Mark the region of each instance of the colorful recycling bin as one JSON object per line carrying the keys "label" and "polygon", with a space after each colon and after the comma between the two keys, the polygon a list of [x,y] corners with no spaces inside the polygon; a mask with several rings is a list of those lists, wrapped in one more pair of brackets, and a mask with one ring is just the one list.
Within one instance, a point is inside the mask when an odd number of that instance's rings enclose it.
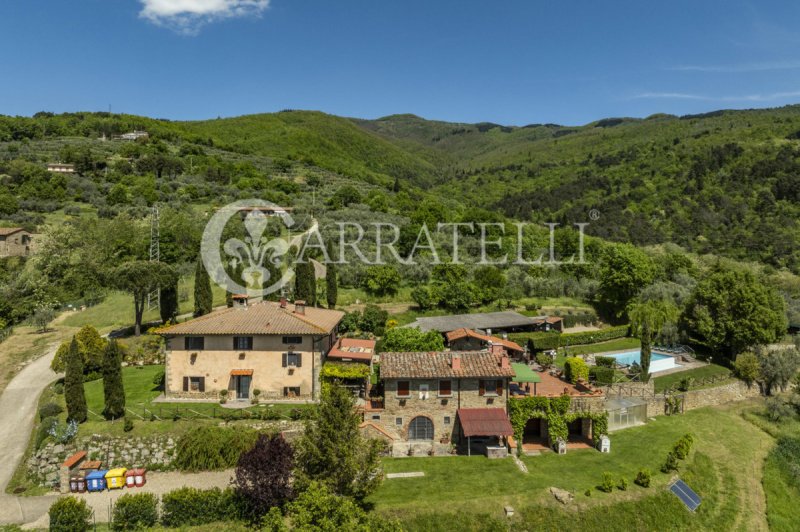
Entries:
{"label": "colorful recycling bin", "polygon": [[97,470],[93,471],[86,475],[87,490],[91,492],[104,491],[106,488],[106,479],[105,477],[108,471],[106,470]]}
{"label": "colorful recycling bin", "polygon": [[127,488],[131,488],[135,487],[135,469],[129,469],[125,474],[125,484]]}
{"label": "colorful recycling bin", "polygon": [[116,468],[107,471],[105,476],[108,489],[122,489],[125,485],[125,475],[128,469],[124,468]]}
{"label": "colorful recycling bin", "polygon": [[77,477],[77,492],[82,493],[86,492],[87,488],[86,485],[86,481],[83,475],[81,475]]}
{"label": "colorful recycling bin", "polygon": [[146,482],[146,470],[142,468],[139,468],[132,470],[134,472],[135,486],[140,487],[144,486]]}
{"label": "colorful recycling bin", "polygon": [[76,493],[78,490],[77,484],[78,478],[74,476],[70,478],[69,483],[69,491],[72,493]]}

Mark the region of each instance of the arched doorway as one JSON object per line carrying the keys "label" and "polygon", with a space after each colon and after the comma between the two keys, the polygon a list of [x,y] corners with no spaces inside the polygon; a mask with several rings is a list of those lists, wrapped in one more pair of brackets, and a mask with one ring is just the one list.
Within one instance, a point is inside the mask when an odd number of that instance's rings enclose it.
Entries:
{"label": "arched doorway", "polygon": [[428,418],[423,416],[419,416],[412,419],[409,426],[408,435],[408,440],[433,440],[434,436],[434,431],[433,422]]}

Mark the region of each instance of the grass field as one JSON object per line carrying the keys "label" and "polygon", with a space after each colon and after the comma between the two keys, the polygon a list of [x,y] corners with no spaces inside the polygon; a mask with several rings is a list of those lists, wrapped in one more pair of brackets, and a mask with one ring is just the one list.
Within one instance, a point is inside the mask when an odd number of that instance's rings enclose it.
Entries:
{"label": "grass field", "polygon": [[[654,378],[654,388],[656,393],[660,393],[672,387],[677,387],[683,379],[688,378],[695,380],[689,389],[699,389],[704,387],[717,386],[728,380],[733,381],[730,369],[716,364],[707,364],[709,365]],[[713,380],[716,382],[704,384],[703,380]]]}
{"label": "grass field", "polygon": [[[612,452],[605,455],[593,450],[571,451],[564,457],[550,453],[541,456],[522,458],[530,473],[519,472],[511,460],[489,460],[483,457],[419,458],[386,459],[385,467],[388,472],[424,471],[425,477],[386,480],[371,500],[378,511],[401,519],[410,530],[483,530],[498,525],[503,531],[502,508],[509,504],[519,512],[510,525],[515,529],[540,530],[592,529],[605,530],[727,529],[755,530],[764,528],[763,497],[758,496],[763,461],[774,440],[741,418],[742,411],[761,403],[751,402],[720,408],[699,409],[680,416],[659,417],[644,426],[617,432],[612,437]],[[695,515],[688,513],[678,500],[662,490],[671,476],[658,471],[677,438],[688,431],[696,437],[695,451],[681,467],[680,474],[705,500]],[[607,494],[595,490],[605,471],[628,480],[628,489]],[[557,504],[546,489],[553,486],[572,491],[576,495],[575,507],[565,510]],[[635,474],[643,466],[654,472],[652,487],[645,489],[631,483]],[[591,488],[591,497],[583,494]]]}

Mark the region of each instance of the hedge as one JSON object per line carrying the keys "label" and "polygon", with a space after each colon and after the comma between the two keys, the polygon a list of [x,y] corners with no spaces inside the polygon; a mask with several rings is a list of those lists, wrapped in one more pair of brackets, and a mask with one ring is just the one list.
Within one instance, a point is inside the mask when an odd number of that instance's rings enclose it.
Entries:
{"label": "hedge", "polygon": [[149,493],[140,493],[132,494],[128,493],[121,496],[114,505],[110,527],[112,530],[121,531],[148,528],[156,526],[158,522],[158,498],[155,494]]}
{"label": "hedge", "polygon": [[161,520],[163,525],[167,527],[180,527],[201,525],[210,523],[237,520],[243,515],[242,508],[242,502],[236,495],[232,488],[221,489],[213,488],[204,490],[190,487],[185,487],[168,492],[162,496],[162,516]]}
{"label": "hedge", "polygon": [[579,357],[570,357],[565,360],[564,366],[566,379],[573,384],[575,384],[581,379],[588,380],[589,374],[589,368],[585,361]]}
{"label": "hedge", "polygon": [[589,376],[598,384],[611,384],[614,382],[615,370],[611,368],[599,366],[594,366],[589,369]]}
{"label": "hedge", "polygon": [[597,330],[574,333],[560,333],[556,331],[544,332],[513,333],[509,335],[509,339],[520,344],[528,344],[529,350],[536,351],[555,349],[559,347],[592,344],[624,337],[628,335],[629,329],[629,325],[622,325]]}
{"label": "hedge", "polygon": [[55,532],[75,532],[88,531],[90,528],[90,520],[92,513],[85,500],[77,498],[73,496],[59,498],[49,507],[49,530]]}

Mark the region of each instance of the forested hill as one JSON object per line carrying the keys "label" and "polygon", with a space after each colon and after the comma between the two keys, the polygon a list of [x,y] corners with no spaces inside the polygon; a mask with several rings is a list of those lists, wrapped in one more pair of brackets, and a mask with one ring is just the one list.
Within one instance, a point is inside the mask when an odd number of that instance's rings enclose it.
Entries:
{"label": "forested hill", "polygon": [[[697,252],[713,252],[741,259],[751,259],[800,270],[800,106],[779,109],[717,112],[691,116],[654,115],[646,119],[610,118],[582,126],[539,124],[516,127],[487,123],[461,124],[425,120],[413,115],[395,115],[375,120],[350,119],[309,111],[291,111],[203,121],[179,122],[105,113],[38,114],[31,118],[0,117],[0,156],[7,161],[23,155],[41,158],[47,156],[16,144],[62,138],[111,136],[135,129],[147,129],[153,139],[165,142],[160,148],[180,159],[181,168],[197,171],[198,161],[207,163],[198,177],[237,184],[236,174],[242,166],[223,167],[226,161],[247,160],[257,168],[245,168],[247,183],[238,182],[240,188],[264,186],[258,174],[312,167],[392,192],[401,188],[417,198],[432,194],[459,210],[481,207],[518,219],[570,223],[587,220],[592,208],[601,214],[592,224],[593,235],[642,245],[671,241]],[[192,182],[188,192],[194,195],[201,184]]]}

